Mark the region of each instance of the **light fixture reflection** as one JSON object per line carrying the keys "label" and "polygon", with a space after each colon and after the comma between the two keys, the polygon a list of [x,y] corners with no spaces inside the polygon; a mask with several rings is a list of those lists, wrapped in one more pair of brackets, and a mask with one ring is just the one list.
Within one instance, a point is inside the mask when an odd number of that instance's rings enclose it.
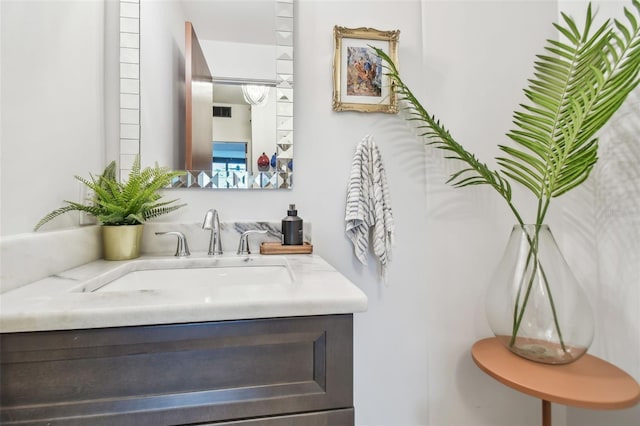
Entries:
{"label": "light fixture reflection", "polygon": [[247,84],[243,84],[242,89],[245,101],[251,105],[258,106],[265,105],[268,99],[269,87],[262,85]]}

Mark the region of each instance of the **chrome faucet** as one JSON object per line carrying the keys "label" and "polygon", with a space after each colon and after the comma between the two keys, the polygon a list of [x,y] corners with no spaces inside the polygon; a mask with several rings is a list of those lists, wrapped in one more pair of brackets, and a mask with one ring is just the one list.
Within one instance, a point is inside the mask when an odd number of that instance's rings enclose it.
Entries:
{"label": "chrome faucet", "polygon": [[248,236],[252,234],[266,234],[268,230],[249,230],[242,233],[240,238],[238,247],[237,252],[238,255],[251,254],[250,248],[249,247],[249,243]]}
{"label": "chrome faucet", "polygon": [[186,257],[190,256],[190,253],[186,237],[182,232],[176,231],[168,231],[166,232],[155,232],[155,235],[176,235],[178,239],[177,240],[177,244],[175,256],[178,257]]}
{"label": "chrome faucet", "polygon": [[208,255],[219,255],[223,254],[221,242],[221,231],[218,212],[214,209],[210,209],[206,213],[202,227],[202,229],[207,230],[211,230],[210,242],[209,243]]}

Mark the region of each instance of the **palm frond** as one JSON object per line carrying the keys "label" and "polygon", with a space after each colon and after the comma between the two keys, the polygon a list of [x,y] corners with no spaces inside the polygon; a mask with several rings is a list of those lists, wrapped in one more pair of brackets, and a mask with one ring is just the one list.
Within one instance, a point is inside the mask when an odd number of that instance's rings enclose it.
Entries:
{"label": "palm frond", "polygon": [[562,40],[547,40],[544,53],[536,56],[533,75],[524,91],[528,103],[521,104],[513,116],[514,129],[506,134],[516,146],[498,145],[504,155],[496,158],[500,170],[492,170],[456,141],[438,119],[421,104],[400,77],[397,67],[386,53],[379,48],[372,47],[382,59],[393,88],[401,100],[406,102],[407,120],[419,122],[417,126],[427,143],[447,152],[446,158],[462,161],[467,167],[451,175],[447,182],[456,187],[487,184],[494,188],[507,202],[519,223],[523,223],[520,214],[511,202],[512,189],[509,180],[520,183],[539,199],[536,223],[542,223],[551,198],[559,196],[581,184],[589,175],[597,160],[598,139],[595,135],[619,108],[633,89],[640,83],[640,0],[632,0],[632,9],[624,8],[625,21],[608,21],[593,29],[593,15],[591,5],[587,8],[585,20],[581,28],[568,14],[561,13],[562,22],[554,24]]}
{"label": "palm frond", "polygon": [[465,163],[468,167],[451,175],[447,182],[456,187],[464,187],[474,185],[491,185],[510,204],[512,194],[509,182],[499,173],[490,169],[486,164],[482,162],[473,154],[469,152],[453,138],[449,131],[445,128],[435,116],[429,113],[403,81],[395,65],[389,56],[382,50],[371,46],[385,62],[386,74],[392,79],[394,89],[400,99],[408,104],[408,110],[409,120],[417,120],[424,124],[417,127],[424,132],[420,135],[425,137],[430,145],[449,152],[446,158],[459,160]]}
{"label": "palm frond", "polygon": [[517,128],[506,135],[516,144],[515,148],[501,145],[500,149],[507,155],[496,158],[503,173],[527,187],[541,201],[538,216],[540,222],[550,198],[559,196],[576,187],[587,178],[597,160],[598,143],[595,134],[611,117],[639,82],[638,75],[640,68],[640,32],[637,15],[640,11],[640,2],[633,0],[634,12],[624,9],[627,23],[606,21],[592,33],[593,14],[589,5],[583,27],[579,28],[571,17],[562,14],[564,24],[554,24],[566,40],[560,41],[549,40],[545,48],[546,54],[538,56],[534,66],[534,75],[524,93],[530,103],[521,106],[522,110],[514,113],[513,122]]}
{"label": "palm frond", "polygon": [[435,116],[429,113],[403,81],[396,66],[388,55],[381,49],[371,46],[385,63],[386,74],[390,77],[393,83],[393,89],[399,97],[401,101],[405,101],[408,106],[404,107],[411,121],[418,121],[422,124],[416,127],[422,131],[421,136],[427,140],[427,144],[448,152],[445,158],[458,160],[469,166],[452,174],[446,182],[458,188],[479,185],[488,185],[495,189],[506,201],[520,223],[523,221],[511,201],[512,195],[512,189],[508,180],[499,172],[491,169],[454,139],[450,133]]}

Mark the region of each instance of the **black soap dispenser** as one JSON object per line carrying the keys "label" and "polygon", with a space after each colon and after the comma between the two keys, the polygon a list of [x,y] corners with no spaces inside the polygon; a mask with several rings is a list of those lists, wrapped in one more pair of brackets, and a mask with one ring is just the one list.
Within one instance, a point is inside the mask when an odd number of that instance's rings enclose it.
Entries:
{"label": "black soap dispenser", "polygon": [[290,204],[286,217],[282,219],[282,226],[281,230],[282,234],[282,245],[303,245],[303,219],[297,216],[297,211],[294,204]]}

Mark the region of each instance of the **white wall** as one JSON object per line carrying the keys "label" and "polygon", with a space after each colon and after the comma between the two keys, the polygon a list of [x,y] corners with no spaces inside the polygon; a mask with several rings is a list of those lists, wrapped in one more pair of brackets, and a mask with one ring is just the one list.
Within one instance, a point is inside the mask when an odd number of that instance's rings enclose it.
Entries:
{"label": "white wall", "polygon": [[[80,184],[73,178],[74,174],[100,173],[105,165],[104,145],[104,21],[105,5],[99,1],[20,1],[4,0],[0,2],[1,26],[1,137],[0,172],[1,180],[0,235],[10,235],[30,231],[40,218],[54,208],[61,206],[63,199],[78,201],[80,197]],[[69,215],[56,220],[59,227],[77,224],[77,216]]]}
{"label": "white wall", "polygon": [[175,141],[184,140],[185,128],[185,92],[185,61],[184,57],[185,15],[180,3],[173,1],[141,0],[140,4],[141,12],[140,29],[142,34],[154,34],[153,38],[141,37],[140,74],[147,77],[141,82],[141,95],[140,99],[141,111],[141,143],[142,161],[146,162],[144,153],[151,153],[147,165],[157,161],[160,165],[183,169],[185,162],[178,145]]}
{"label": "white wall", "polygon": [[[521,90],[530,74],[534,53],[539,53],[544,39],[554,35],[550,24],[557,16],[556,2],[422,1],[374,0],[364,1],[301,0],[296,2],[295,129],[296,186],[290,191],[169,191],[190,205],[165,220],[200,222],[207,208],[219,208],[222,219],[278,219],[285,216],[288,203],[296,203],[301,217],[313,223],[313,249],[364,290],[369,298],[369,311],[355,316],[355,401],[358,426],[455,426],[540,425],[540,401],[504,387],[475,368],[468,352],[475,339],[490,335],[482,309],[485,283],[500,255],[514,219],[493,193],[484,189],[455,190],[443,184],[451,166],[424,149],[403,120],[396,115],[331,112],[333,25],[401,30],[399,55],[402,76],[459,140],[486,162],[493,158],[510,125],[511,112],[521,99]],[[34,189],[15,179],[8,185],[6,176],[16,176],[20,167],[11,163],[20,153],[21,140],[35,130],[22,125],[5,134],[7,108],[22,105],[18,96],[4,98],[8,82],[27,83],[14,73],[10,80],[5,73],[7,32],[4,0],[2,6],[2,235],[27,232],[41,214],[60,205],[60,200],[78,191],[72,175],[100,169],[105,160],[82,130],[89,126],[89,134],[101,134],[99,123],[90,124],[94,112],[91,101],[75,114],[85,121],[70,122],[65,115],[44,124],[60,132],[39,130],[31,145],[46,152],[32,170],[46,170],[57,177]],[[638,378],[638,349],[620,347],[627,337],[638,335],[637,285],[639,252],[637,241],[620,231],[630,229],[637,236],[638,199],[637,163],[627,163],[627,183],[615,201],[632,203],[617,211],[615,227],[597,230],[607,246],[599,258],[600,268],[595,270],[606,285],[590,281],[591,295],[598,303],[599,336],[593,346],[596,353],[626,367]],[[358,264],[343,230],[344,200],[351,159],[357,142],[368,132],[376,138],[386,164],[396,224],[396,244],[386,286],[378,281],[374,262],[365,268]],[[595,267],[585,264],[582,248],[596,247],[587,236],[577,235],[572,219],[590,197],[591,186],[585,185],[586,195],[570,197],[552,212],[551,223],[555,233],[581,275],[590,274]],[[556,425],[631,425],[638,411],[604,412],[567,410],[555,405]],[[56,36],[67,23],[52,10],[43,9],[40,26],[57,17]],[[96,65],[81,54],[75,61],[85,73],[95,73]],[[46,62],[50,73],[57,71],[56,78],[66,78],[64,63]],[[38,212],[28,219],[26,211],[6,207],[19,201]],[[623,259],[622,268],[611,268],[609,258]],[[81,31],[89,37],[95,32],[93,22]],[[38,47],[54,37],[43,36],[32,47]],[[48,80],[47,89],[56,90],[55,80]],[[156,135],[151,144],[171,135]],[[49,150],[50,140],[56,141],[57,150]],[[59,103],[48,100],[50,111]]]}
{"label": "white wall", "polygon": [[256,80],[270,80],[274,81],[276,78],[276,62],[272,59],[276,57],[276,45],[272,45],[225,42],[204,39],[200,39],[204,55],[210,67],[213,78],[222,78]]}
{"label": "white wall", "polygon": [[276,152],[276,147],[274,141],[277,141],[276,127],[274,118],[277,111],[277,93],[276,88],[270,86],[267,101],[263,106],[251,106],[251,133],[252,141],[250,153],[251,153],[251,166],[248,170],[257,171],[257,159],[265,152],[269,158]]}
{"label": "white wall", "polygon": [[[601,133],[599,160],[589,184],[594,201],[588,223],[595,225],[595,237],[597,273],[587,282],[596,315],[596,333],[590,353],[603,358],[626,371],[640,383],[640,166],[640,89],[636,89],[629,97],[626,103]],[[609,413],[580,409],[568,409],[568,424],[574,426],[599,426],[605,424],[620,426],[637,426],[640,422],[640,404],[631,409]]]}
{"label": "white wall", "polygon": [[245,104],[230,104],[214,102],[215,106],[232,107],[232,118],[222,117],[214,117],[212,128],[212,140],[224,142],[246,142],[251,140],[251,114],[249,105]]}
{"label": "white wall", "polygon": [[[640,382],[640,281],[640,145],[640,88],[637,88],[600,134],[599,160],[589,180],[572,197],[563,212],[567,223],[577,228],[565,242],[573,240],[580,243],[565,246],[567,255],[573,260],[574,271],[579,273],[592,301],[596,318],[596,334],[589,353],[601,357],[626,371]],[[634,426],[640,424],[640,404],[634,408],[610,412],[571,408],[567,409],[567,424],[571,426],[599,426],[603,425]],[[596,17],[595,23],[600,25],[605,18],[617,18],[628,24],[623,14],[623,7],[632,7],[630,1],[610,0],[592,1]],[[559,0],[559,9],[573,15],[578,22],[584,21],[585,2]],[[581,225],[589,229],[588,233],[578,230]]]}
{"label": "white wall", "polygon": [[[492,269],[498,262],[512,226],[515,221],[504,202],[489,187],[454,189],[444,183],[454,164],[441,160],[441,154],[427,150],[427,196],[425,244],[423,254],[427,275],[424,281],[428,288],[425,314],[420,319],[429,334],[428,354],[429,358],[430,415],[428,424],[433,426],[510,425],[540,425],[540,401],[507,388],[480,371],[470,358],[469,348],[476,339],[492,335],[484,315],[484,295]],[[554,35],[551,23],[557,14],[554,2],[501,2],[473,1],[457,2],[425,1],[423,14],[425,34],[422,74],[425,84],[421,99],[429,110],[439,117],[458,141],[484,161],[493,165],[492,159],[499,153],[497,144],[508,142],[504,135],[510,127],[512,111],[522,99],[521,90],[530,76],[534,54],[539,53],[544,40]],[[562,411],[558,411],[555,425],[563,425]],[[527,204],[528,200],[519,194],[519,204]]]}

